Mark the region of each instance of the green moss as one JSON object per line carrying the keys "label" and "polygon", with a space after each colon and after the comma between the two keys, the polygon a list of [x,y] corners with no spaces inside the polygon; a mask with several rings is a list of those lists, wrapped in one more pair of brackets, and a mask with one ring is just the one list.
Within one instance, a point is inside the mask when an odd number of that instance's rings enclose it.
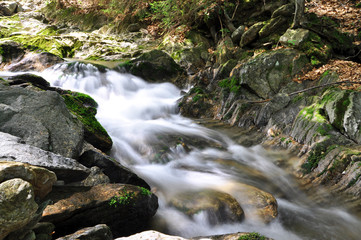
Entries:
{"label": "green moss", "polygon": [[258,234],[260,233],[253,232],[245,235],[240,236],[238,239],[239,240],[264,240],[266,239],[265,236]]}
{"label": "green moss", "polygon": [[361,173],[358,173],[356,177],[355,177],[348,183],[347,188],[351,187],[360,179],[361,175]]}
{"label": "green moss", "polygon": [[241,87],[239,78],[233,76],[233,77],[221,80],[218,84],[220,87],[228,90],[232,92],[238,93],[240,91]]}
{"label": "green moss", "polygon": [[106,131],[97,120],[95,117],[97,104],[91,97],[85,94],[73,92],[72,93],[68,93],[61,95],[64,99],[65,103],[70,111],[76,115],[81,122],[82,122],[89,132],[96,134],[100,134],[108,138],[110,138]]}
{"label": "green moss", "polygon": [[331,151],[336,148],[337,148],[337,145],[335,145],[327,146],[326,144],[322,143],[318,143],[311,151],[307,160],[301,167],[302,168],[304,173],[309,173],[318,166],[318,163]]}
{"label": "green moss", "polygon": [[109,201],[109,205],[116,208],[117,207],[121,205],[129,205],[132,201],[133,203],[135,196],[135,194],[136,193],[127,191],[126,187],[125,186],[121,192],[119,192],[119,195],[116,195],[112,197]]}
{"label": "green moss", "polygon": [[332,48],[321,39],[316,33],[310,32],[309,38],[305,42],[301,44],[300,49],[305,52],[305,54],[310,58],[312,66],[317,66],[321,65],[325,63],[330,59],[331,55]]}
{"label": "green moss", "polygon": [[140,193],[143,195],[147,196],[151,196],[152,195],[151,191],[150,191],[147,189],[143,187],[140,187]]}

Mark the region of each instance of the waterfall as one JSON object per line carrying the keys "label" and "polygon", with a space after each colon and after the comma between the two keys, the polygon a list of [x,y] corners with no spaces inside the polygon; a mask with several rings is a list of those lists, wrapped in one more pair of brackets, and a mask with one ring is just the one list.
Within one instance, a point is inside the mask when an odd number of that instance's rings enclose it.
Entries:
{"label": "waterfall", "polygon": [[[45,78],[54,86],[86,93],[93,97],[99,103],[97,118],[112,137],[114,144],[110,154],[122,164],[130,168],[151,185],[159,199],[160,206],[156,218],[164,222],[168,233],[185,237],[202,236],[246,231],[250,232],[255,231],[278,240],[301,239],[357,239],[361,236],[360,221],[355,217],[340,207],[326,207],[316,205],[298,188],[294,180],[265,154],[265,150],[259,146],[248,148],[236,144],[229,138],[216,131],[201,126],[177,113],[177,102],[181,97],[181,90],[169,83],[148,83],[137,77],[108,69],[101,70],[90,64],[74,62],[57,65],[38,74]],[[208,222],[204,212],[196,213],[192,219],[168,204],[169,200],[178,193],[191,190],[212,189],[230,194],[242,205],[242,197],[238,190],[239,184],[247,184],[271,193],[277,198],[279,213],[277,219],[268,224],[247,218],[242,223],[228,223],[212,225]]]}

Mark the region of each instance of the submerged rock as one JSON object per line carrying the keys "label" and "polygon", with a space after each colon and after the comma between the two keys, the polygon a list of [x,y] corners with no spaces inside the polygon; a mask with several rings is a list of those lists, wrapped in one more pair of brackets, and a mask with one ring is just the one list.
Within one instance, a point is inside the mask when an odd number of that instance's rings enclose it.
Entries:
{"label": "submerged rock", "polygon": [[224,191],[230,192],[243,208],[246,220],[252,220],[257,221],[263,223],[269,223],[277,217],[278,213],[278,204],[276,200],[273,195],[258,188],[254,187],[250,185],[239,183],[232,183],[221,187]]}
{"label": "submerged rock", "polygon": [[27,182],[19,178],[15,178],[4,182],[0,184],[0,239],[2,239],[11,232],[19,229],[29,223],[32,219],[38,207],[34,200],[34,194],[32,186]]}
{"label": "submerged rock", "polygon": [[51,222],[56,226],[57,232],[57,237],[67,234],[70,234],[84,227],[91,227],[98,224],[105,224],[109,226],[115,237],[123,236],[133,234],[142,230],[147,224],[150,219],[155,213],[158,207],[157,197],[146,189],[130,185],[118,184],[103,184],[92,187],[69,187],[63,186],[56,187],[48,197],[53,200],[54,204],[48,206],[43,213],[43,221]]}
{"label": "submerged rock", "polygon": [[226,193],[213,190],[203,190],[205,191],[194,192],[190,192],[184,193],[177,195],[170,201],[171,205],[183,212],[187,215],[191,217],[202,212],[206,213],[208,220],[210,224],[214,225],[232,222],[239,222],[243,220],[244,216],[243,210],[237,201],[230,195]]}

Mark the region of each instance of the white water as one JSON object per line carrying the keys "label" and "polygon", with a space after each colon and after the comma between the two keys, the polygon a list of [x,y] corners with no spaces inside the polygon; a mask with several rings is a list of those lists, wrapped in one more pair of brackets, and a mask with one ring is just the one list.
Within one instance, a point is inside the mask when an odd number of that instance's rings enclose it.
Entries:
{"label": "white water", "polygon": [[[185,237],[202,236],[246,231],[250,232],[255,231],[272,238],[281,240],[300,239],[360,239],[361,233],[359,220],[341,208],[323,208],[312,203],[295,185],[287,174],[263,154],[264,150],[259,147],[247,148],[234,144],[229,138],[209,129],[199,126],[192,121],[177,114],[177,100],[181,97],[179,89],[169,83],[155,84],[146,83],[141,79],[128,74],[122,74],[112,70],[101,72],[91,65],[76,63],[70,68],[65,64],[56,66],[40,74],[54,86],[86,93],[92,96],[99,103],[97,118],[112,137],[114,144],[111,154],[122,164],[131,168],[151,185],[159,198],[160,206],[156,218],[165,220],[169,233]],[[274,194],[277,198],[279,206],[279,217],[270,224],[266,225],[255,220],[246,220],[238,224],[221,224],[217,226],[211,226],[202,212],[191,219],[168,205],[168,200],[175,194],[185,191],[208,188],[225,191],[233,196],[242,204],[242,197],[237,187],[239,182],[252,185]],[[159,152],[157,146],[165,144],[174,144],[169,140],[169,136],[194,139],[200,139],[204,142],[210,142],[210,146],[217,146],[219,148],[190,146],[190,150],[176,144],[159,161],[151,162]]]}

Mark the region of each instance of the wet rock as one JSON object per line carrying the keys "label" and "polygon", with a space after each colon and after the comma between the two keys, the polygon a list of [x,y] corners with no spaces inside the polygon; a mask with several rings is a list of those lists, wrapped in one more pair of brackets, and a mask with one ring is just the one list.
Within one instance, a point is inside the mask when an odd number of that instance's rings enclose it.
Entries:
{"label": "wet rock", "polygon": [[264,105],[257,116],[255,124],[258,126],[263,126],[267,125],[268,122],[273,114],[277,115],[277,112],[283,109],[288,105],[290,101],[290,97],[286,94],[283,93],[279,93],[272,98],[271,101]]}
{"label": "wet rock", "polygon": [[21,228],[31,221],[38,207],[34,200],[34,194],[31,184],[19,178],[15,178],[4,182],[0,184],[0,239],[2,239],[11,232]]}
{"label": "wet rock", "polygon": [[0,44],[0,49],[2,49],[1,53],[0,54],[0,68],[2,68],[4,64],[13,61],[18,61],[24,56],[25,52],[25,51],[22,46],[18,43],[13,41],[1,41]]}
{"label": "wet rock", "polygon": [[[57,181],[56,174],[44,168],[34,166],[27,164],[16,162],[0,161],[0,183],[14,178],[20,178],[32,184],[34,191],[35,196],[41,198],[45,197],[52,189],[53,184]],[[0,157],[3,158],[4,156]]]}
{"label": "wet rock", "polygon": [[271,194],[253,186],[240,183],[231,183],[231,184],[219,187],[221,191],[222,190],[231,193],[234,198],[240,203],[244,212],[246,220],[252,220],[264,223],[268,223],[275,220],[278,214],[278,204],[275,198]]}
{"label": "wet rock", "polygon": [[123,183],[130,184],[146,188],[146,189],[150,189],[150,186],[146,182],[131,171],[117,162],[115,160],[108,156],[93,150],[88,150],[83,153],[79,158],[79,162],[85,166],[90,168],[96,166],[100,168],[109,178],[111,183]]}
{"label": "wet rock", "polygon": [[155,231],[151,230],[152,231],[147,231],[139,233],[126,237],[118,238],[114,240],[138,240],[147,239],[166,240],[187,240],[184,238],[176,236],[172,236],[168,235]]}
{"label": "wet rock", "polygon": [[40,148],[44,150],[60,154],[66,157],[77,158],[82,148],[83,142],[83,126],[69,111],[65,105],[64,101],[58,93],[51,91],[45,91],[38,92],[20,88],[16,88],[0,85],[0,131],[9,133],[22,138],[26,143]]}
{"label": "wet rock", "polygon": [[23,74],[10,77],[7,80],[10,86],[11,85],[20,85],[26,83],[30,83],[35,86],[41,89],[45,90],[49,88],[50,87],[50,83],[45,80],[45,79],[34,74],[25,73],[27,74]]}
{"label": "wet rock", "polygon": [[285,46],[296,47],[296,48],[307,41],[309,36],[309,30],[299,28],[297,29],[289,29],[282,35],[280,39],[280,43]]}
{"label": "wet rock", "polygon": [[62,237],[56,239],[58,240],[113,240],[112,234],[109,227],[104,224],[100,224],[93,227],[90,227],[79,230],[76,232],[72,234]]}
{"label": "wet rock", "polygon": [[58,63],[60,63],[64,61],[63,59],[53,54],[46,52],[40,53],[36,53],[30,52],[32,53],[27,53],[21,60],[13,63],[9,65],[4,70],[16,72],[17,71],[43,71],[43,70],[52,66]]}
{"label": "wet rock", "polygon": [[265,25],[264,22],[260,22],[253,25],[245,32],[244,33],[241,38],[240,45],[242,47],[243,47],[249,44],[254,41],[259,37],[258,33],[264,26]]}
{"label": "wet rock", "polygon": [[10,16],[22,10],[20,3],[13,1],[3,1],[1,2],[0,3],[0,16]]}
{"label": "wet rock", "polygon": [[118,184],[105,184],[92,187],[68,187],[64,186],[55,187],[48,197],[53,200],[54,204],[50,205],[45,209],[42,221],[51,222],[55,225],[57,230],[56,235],[58,237],[73,233],[79,229],[86,227],[91,227],[98,224],[107,224],[116,238],[122,236],[133,234],[142,230],[147,224],[150,219],[155,213],[158,207],[157,197],[151,193],[146,189],[130,185]]}
{"label": "wet rock", "polygon": [[[0,159],[3,161],[13,161],[25,163],[41,167],[46,168],[54,172],[59,180],[63,180],[68,183],[82,180],[88,176],[89,170],[85,167],[73,159],[63,157],[63,156],[48,152],[36,147],[28,145],[23,143],[20,138],[4,133],[0,132],[0,141],[1,155]],[[35,174],[39,174],[42,172],[36,170]]]}
{"label": "wet rock", "polygon": [[181,79],[185,77],[184,72],[180,67],[169,55],[164,52],[160,50],[153,50],[143,54],[129,63],[124,66],[126,70],[135,75],[141,77],[146,80],[152,82],[165,82],[163,81],[171,82],[179,86],[183,84],[185,80]]}
{"label": "wet rock", "polygon": [[198,192],[189,192],[180,194],[175,196],[170,202],[170,204],[186,214],[191,217],[202,212],[206,213],[208,220],[210,224],[215,225],[222,223],[233,222],[239,222],[243,220],[244,216],[243,210],[237,201],[230,195],[226,193],[212,190],[205,190]]}

